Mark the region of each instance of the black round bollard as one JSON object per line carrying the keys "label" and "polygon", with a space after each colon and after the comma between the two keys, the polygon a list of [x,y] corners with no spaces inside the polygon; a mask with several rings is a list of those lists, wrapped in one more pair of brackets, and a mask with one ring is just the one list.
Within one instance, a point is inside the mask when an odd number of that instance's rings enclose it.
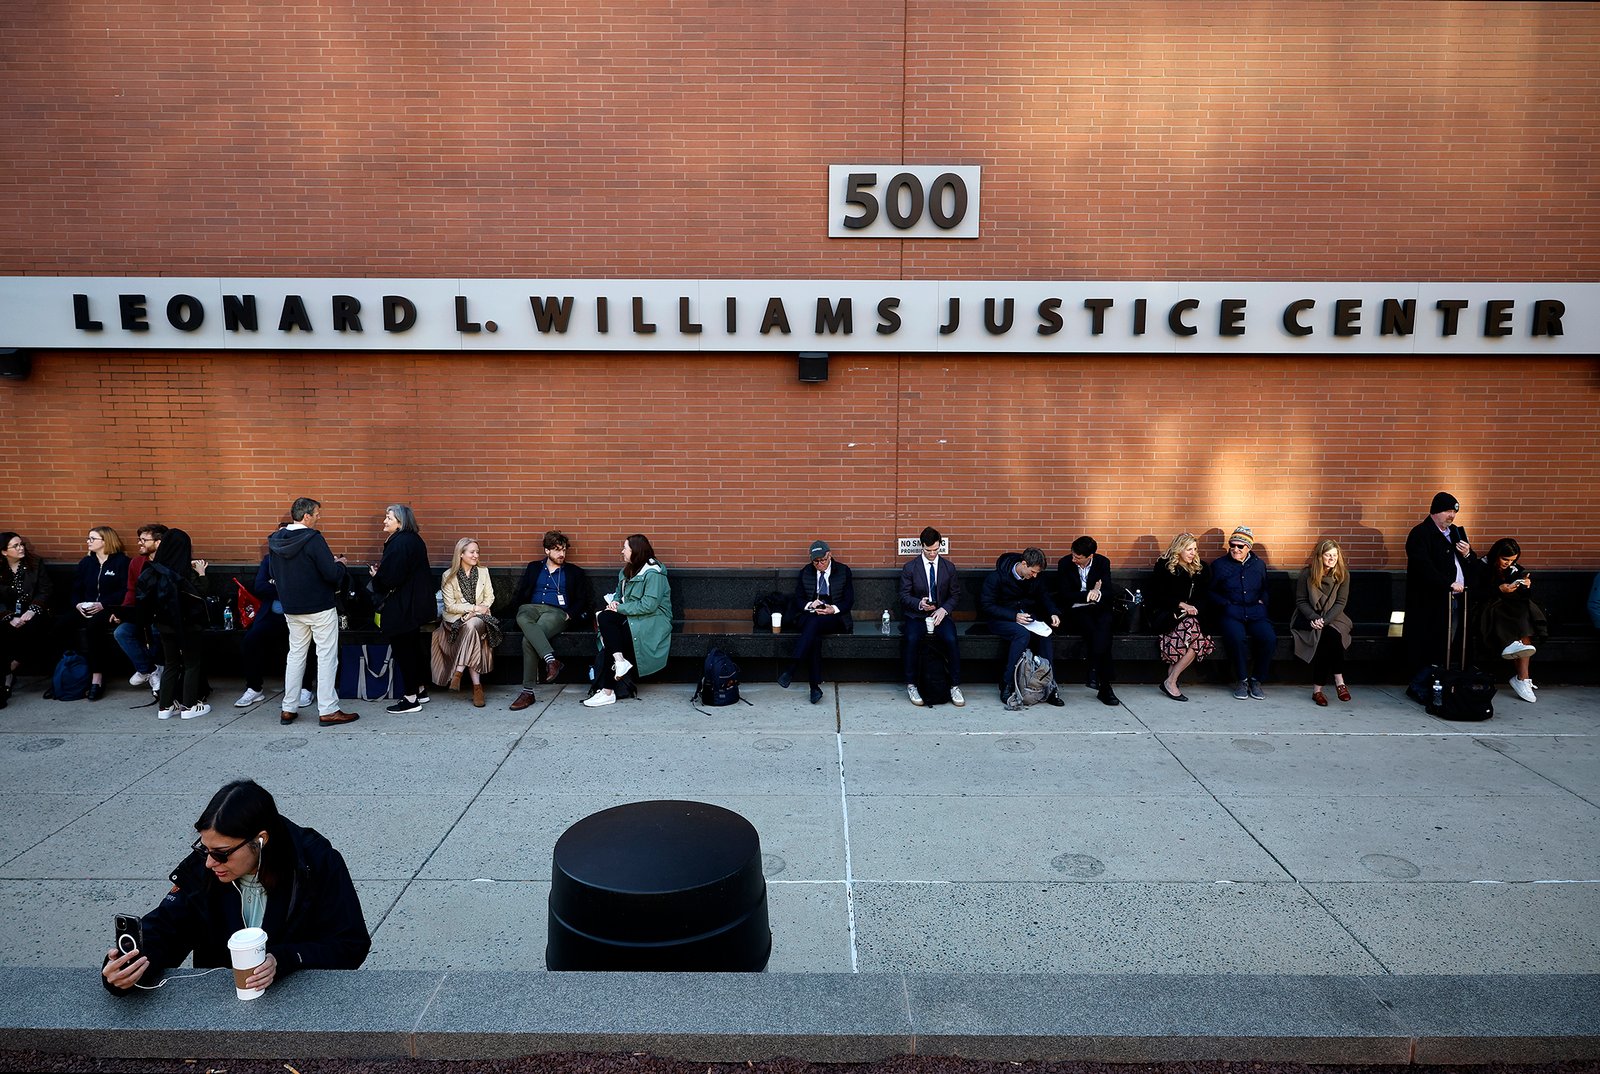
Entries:
{"label": "black round bollard", "polygon": [[546,960],[548,970],[754,972],[764,970],[770,956],[771,939],[758,833],[744,817],[716,805],[682,801],[647,801],[605,809],[573,824],[554,845]]}

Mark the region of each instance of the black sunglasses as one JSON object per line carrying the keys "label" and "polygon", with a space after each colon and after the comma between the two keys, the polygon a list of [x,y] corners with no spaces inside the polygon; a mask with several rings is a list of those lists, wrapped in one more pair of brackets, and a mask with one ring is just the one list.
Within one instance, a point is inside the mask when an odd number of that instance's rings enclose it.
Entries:
{"label": "black sunglasses", "polygon": [[218,849],[208,847],[204,845],[201,839],[197,838],[191,847],[192,851],[204,853],[217,863],[226,863],[235,852],[252,841],[248,838],[230,848]]}

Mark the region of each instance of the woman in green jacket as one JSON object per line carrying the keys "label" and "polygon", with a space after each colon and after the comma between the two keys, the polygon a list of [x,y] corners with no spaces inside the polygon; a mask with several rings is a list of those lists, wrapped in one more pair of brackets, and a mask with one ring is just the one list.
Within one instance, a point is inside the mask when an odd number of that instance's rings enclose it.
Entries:
{"label": "woman in green jacket", "polygon": [[636,678],[661,670],[666,664],[670,643],[672,617],[670,591],[665,571],[656,560],[649,539],[642,534],[629,535],[621,548],[622,564],[615,593],[606,595],[604,608],[596,616],[599,652],[594,666],[593,688],[583,704],[591,708],[615,703],[619,696],[634,697]]}

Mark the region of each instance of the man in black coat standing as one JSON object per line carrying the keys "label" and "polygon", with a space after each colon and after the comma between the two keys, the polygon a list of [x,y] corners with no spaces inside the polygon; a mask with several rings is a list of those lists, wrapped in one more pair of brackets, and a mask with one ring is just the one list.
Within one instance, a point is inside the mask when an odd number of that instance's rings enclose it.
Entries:
{"label": "man in black coat standing", "polygon": [[1406,541],[1407,571],[1404,630],[1410,662],[1416,673],[1407,693],[1420,703],[1428,704],[1427,692],[1422,683],[1430,667],[1446,662],[1447,651],[1459,646],[1463,630],[1466,593],[1475,579],[1477,565],[1465,529],[1454,524],[1461,505],[1451,494],[1439,492],[1431,500],[1429,516],[1412,528]]}

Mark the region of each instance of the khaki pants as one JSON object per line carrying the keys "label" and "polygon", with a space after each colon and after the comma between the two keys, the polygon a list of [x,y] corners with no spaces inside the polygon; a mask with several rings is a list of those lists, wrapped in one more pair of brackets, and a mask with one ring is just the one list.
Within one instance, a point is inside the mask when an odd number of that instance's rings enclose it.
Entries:
{"label": "khaki pants", "polygon": [[527,604],[520,607],[516,614],[516,623],[523,636],[523,689],[532,692],[538,683],[540,668],[553,653],[549,638],[562,633],[569,619],[563,609],[545,604]]}

